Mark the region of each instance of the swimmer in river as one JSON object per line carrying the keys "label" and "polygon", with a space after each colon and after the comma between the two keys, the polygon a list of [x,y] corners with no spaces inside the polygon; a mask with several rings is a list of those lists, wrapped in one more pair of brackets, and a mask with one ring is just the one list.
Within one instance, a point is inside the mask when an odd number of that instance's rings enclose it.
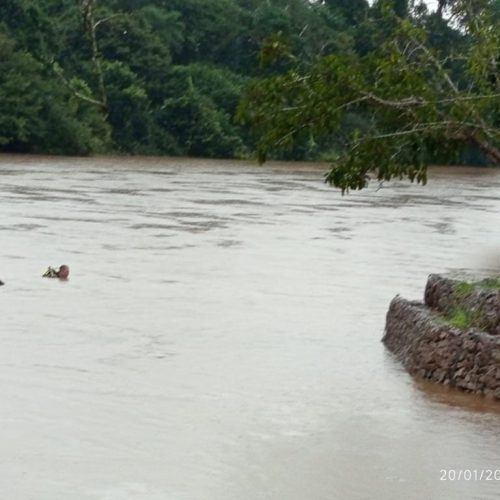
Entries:
{"label": "swimmer in river", "polygon": [[47,270],[42,276],[43,277],[54,278],[58,278],[62,280],[67,280],[69,275],[69,267],[66,265],[61,265],[58,270],[55,269],[49,266]]}

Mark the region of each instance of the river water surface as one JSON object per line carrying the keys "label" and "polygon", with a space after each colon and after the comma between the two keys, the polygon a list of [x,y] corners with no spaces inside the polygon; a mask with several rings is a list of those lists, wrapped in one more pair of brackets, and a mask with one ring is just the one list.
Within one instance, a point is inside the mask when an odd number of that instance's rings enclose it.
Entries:
{"label": "river water surface", "polygon": [[[441,481],[442,469],[500,470],[500,405],[412,381],[381,344],[386,310],[395,293],[420,299],[428,273],[452,271],[486,273],[500,269],[500,171],[460,169],[434,170],[426,188],[400,182],[343,197],[321,182],[325,166],[275,164],[259,167],[249,163],[150,159],[72,159],[0,157],[0,278],[7,284],[0,289],[0,497],[9,500],[404,500],[500,499],[500,481]],[[66,263],[72,268],[69,282],[40,278],[46,267]]]}

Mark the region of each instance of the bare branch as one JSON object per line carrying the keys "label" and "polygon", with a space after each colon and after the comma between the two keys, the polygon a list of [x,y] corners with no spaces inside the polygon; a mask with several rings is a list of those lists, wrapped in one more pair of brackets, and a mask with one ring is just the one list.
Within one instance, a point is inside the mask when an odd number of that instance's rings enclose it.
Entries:
{"label": "bare branch", "polygon": [[91,45],[92,55],[92,59],[97,76],[99,91],[101,98],[103,110],[106,112],[107,106],[107,94],[104,79],[104,75],[101,63],[101,58],[98,45],[96,33],[96,28],[100,23],[94,21],[94,12],[95,0],[81,0],[81,10],[85,28]]}
{"label": "bare branch", "polygon": [[[366,97],[384,106],[399,108],[403,108],[415,106],[420,106],[442,104],[466,101],[470,101],[500,98],[500,93],[497,94],[457,96],[452,98],[442,99],[433,101],[429,101],[419,97],[410,97],[397,100],[388,100],[380,97],[372,93],[363,93]],[[355,100],[354,103],[360,100]]]}
{"label": "bare branch", "polygon": [[54,62],[52,65],[52,69],[62,82],[67,89],[76,97],[81,100],[102,108],[104,105],[104,103],[80,92],[74,88],[70,81],[69,82],[63,74],[62,70],[58,69]]}
{"label": "bare branch", "polygon": [[418,97],[413,97],[404,98],[400,100],[390,100],[379,97],[372,93],[368,92],[363,93],[367,100],[371,100],[375,102],[384,106],[396,108],[404,108],[416,106],[421,106],[429,103]]}
{"label": "bare branch", "polygon": [[93,28],[94,31],[102,24],[109,21],[114,18],[118,17],[122,17],[125,15],[122,13],[117,13],[104,18],[100,19],[94,23]]}
{"label": "bare branch", "polygon": [[[483,126],[469,122],[459,122],[447,120],[445,121],[433,122],[429,122],[416,126],[412,128],[373,136],[369,136],[358,141],[356,144],[360,144],[363,142],[371,140],[377,140],[402,136],[410,135],[435,129],[445,129],[456,128],[459,132],[462,128],[467,127],[473,130],[479,130],[484,131]],[[488,128],[489,131],[500,135],[500,132],[494,129]]]}

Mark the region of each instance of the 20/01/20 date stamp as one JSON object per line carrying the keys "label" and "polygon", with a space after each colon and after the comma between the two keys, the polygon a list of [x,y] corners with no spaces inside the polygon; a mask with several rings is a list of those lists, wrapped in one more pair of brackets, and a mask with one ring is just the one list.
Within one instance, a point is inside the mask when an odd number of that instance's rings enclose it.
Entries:
{"label": "20/01/20 date stamp", "polygon": [[440,480],[443,481],[500,481],[500,469],[440,469]]}

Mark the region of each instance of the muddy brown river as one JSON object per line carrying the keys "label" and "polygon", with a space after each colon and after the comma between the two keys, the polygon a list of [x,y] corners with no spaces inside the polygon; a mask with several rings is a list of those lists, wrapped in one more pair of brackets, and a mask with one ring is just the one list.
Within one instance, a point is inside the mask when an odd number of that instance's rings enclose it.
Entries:
{"label": "muddy brown river", "polygon": [[[500,404],[413,381],[380,343],[388,303],[397,292],[409,298],[420,298],[429,272],[486,274],[500,271],[500,170],[434,169],[427,187],[401,182],[371,185],[367,190],[344,197],[321,182],[325,165],[273,164],[260,167],[252,163],[190,160],[5,157],[0,157],[0,277],[6,284],[0,288],[0,497],[9,500],[483,500],[500,499]],[[72,268],[69,282],[40,278],[46,267],[66,263]]]}

